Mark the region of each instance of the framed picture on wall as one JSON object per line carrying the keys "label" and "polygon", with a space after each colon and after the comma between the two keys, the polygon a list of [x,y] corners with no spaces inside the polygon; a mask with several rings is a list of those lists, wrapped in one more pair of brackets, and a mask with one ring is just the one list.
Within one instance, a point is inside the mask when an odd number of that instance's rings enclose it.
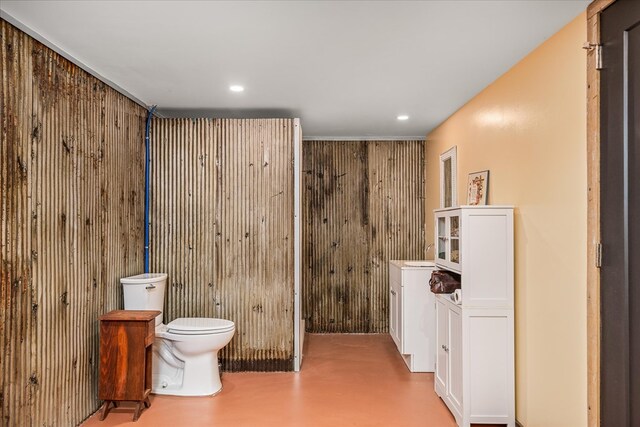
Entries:
{"label": "framed picture on wall", "polygon": [[470,173],[468,177],[467,204],[470,205],[487,205],[487,200],[489,180],[489,170],[471,173]]}

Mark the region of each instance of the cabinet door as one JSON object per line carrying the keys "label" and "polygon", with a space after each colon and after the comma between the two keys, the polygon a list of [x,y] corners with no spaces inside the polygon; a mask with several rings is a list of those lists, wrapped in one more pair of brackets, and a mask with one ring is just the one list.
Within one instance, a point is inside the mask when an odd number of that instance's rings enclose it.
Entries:
{"label": "cabinet door", "polygon": [[448,344],[449,327],[448,314],[448,309],[444,303],[438,298],[436,298],[436,359],[435,382],[436,390],[442,397],[446,396],[448,380],[447,370],[448,368],[448,356],[447,352]]}
{"label": "cabinet door", "polygon": [[458,210],[457,213],[452,213],[448,218],[448,250],[447,259],[451,264],[455,268],[460,269],[460,233],[461,217]]}
{"label": "cabinet door", "polygon": [[460,210],[442,212],[436,213],[435,222],[436,244],[436,254],[435,259],[437,264],[453,271],[460,272],[460,265],[461,245],[460,241],[461,231],[461,219]]}
{"label": "cabinet door", "polygon": [[397,312],[396,320],[397,330],[396,328],[397,341],[397,345],[400,352],[404,354],[403,341],[405,338],[406,333],[404,324],[403,319],[405,315],[404,311],[405,307],[403,305],[403,288],[400,283],[395,283],[395,293],[396,314]]}
{"label": "cabinet door", "polygon": [[390,280],[389,312],[389,331],[391,336],[399,351],[401,351],[400,328],[400,323],[399,300],[398,289],[401,287],[395,282]]}
{"label": "cabinet door", "polygon": [[462,318],[461,313],[449,307],[448,312],[448,327],[449,325],[448,338],[449,342],[448,349],[448,361],[449,373],[448,392],[450,401],[457,409],[460,413],[462,406]]}
{"label": "cabinet door", "polygon": [[448,247],[447,242],[448,242],[447,231],[447,217],[443,214],[439,214],[436,218],[436,246],[435,250],[436,256],[436,260],[440,262],[446,262],[447,260]]}

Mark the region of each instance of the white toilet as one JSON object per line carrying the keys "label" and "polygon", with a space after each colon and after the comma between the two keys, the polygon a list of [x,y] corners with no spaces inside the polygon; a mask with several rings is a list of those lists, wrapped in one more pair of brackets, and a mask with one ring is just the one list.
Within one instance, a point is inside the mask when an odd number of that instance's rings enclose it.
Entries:
{"label": "white toilet", "polygon": [[[156,316],[156,339],[153,346],[153,364],[152,393],[185,396],[204,396],[217,394],[222,388],[218,366],[218,351],[229,343],[235,333],[235,326],[232,321],[213,318],[178,318],[166,325],[163,324],[163,314]],[[124,310],[163,310],[167,273],[147,273],[121,279],[124,293]]]}

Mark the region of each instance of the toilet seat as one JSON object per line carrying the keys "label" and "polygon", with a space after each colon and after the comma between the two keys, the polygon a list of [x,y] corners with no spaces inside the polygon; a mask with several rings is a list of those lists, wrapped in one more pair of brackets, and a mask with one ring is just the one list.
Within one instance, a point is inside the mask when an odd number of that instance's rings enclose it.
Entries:
{"label": "toilet seat", "polygon": [[178,318],[167,324],[167,332],[178,335],[203,335],[224,333],[234,330],[235,326],[233,322],[228,320],[215,318],[201,318],[195,317],[193,318]]}

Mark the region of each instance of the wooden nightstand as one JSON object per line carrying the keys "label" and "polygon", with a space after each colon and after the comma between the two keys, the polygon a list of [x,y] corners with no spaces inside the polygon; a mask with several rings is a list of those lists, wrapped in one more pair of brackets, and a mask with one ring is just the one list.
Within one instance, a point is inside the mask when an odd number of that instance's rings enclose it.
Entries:
{"label": "wooden nightstand", "polygon": [[99,399],[104,400],[100,419],[104,420],[110,410],[111,404],[115,407],[118,401],[138,401],[133,418],[133,422],[138,420],[143,406],[150,407],[148,396],[151,390],[152,372],[152,346],[155,336],[155,318],[162,312],[147,310],[114,310],[99,317],[100,323],[100,362]]}

